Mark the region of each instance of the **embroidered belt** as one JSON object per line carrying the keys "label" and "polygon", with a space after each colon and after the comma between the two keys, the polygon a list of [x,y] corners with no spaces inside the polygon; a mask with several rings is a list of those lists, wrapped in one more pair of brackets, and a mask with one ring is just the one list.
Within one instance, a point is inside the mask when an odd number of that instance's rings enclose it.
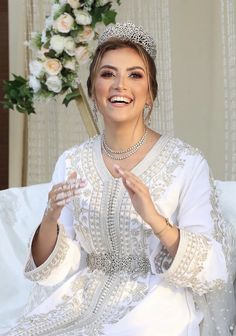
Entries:
{"label": "embroidered belt", "polygon": [[120,256],[110,253],[106,253],[96,254],[92,253],[87,256],[87,264],[91,271],[97,270],[101,270],[106,274],[111,275],[122,271],[133,274],[147,274],[150,270],[150,263],[148,258],[144,256],[134,255]]}

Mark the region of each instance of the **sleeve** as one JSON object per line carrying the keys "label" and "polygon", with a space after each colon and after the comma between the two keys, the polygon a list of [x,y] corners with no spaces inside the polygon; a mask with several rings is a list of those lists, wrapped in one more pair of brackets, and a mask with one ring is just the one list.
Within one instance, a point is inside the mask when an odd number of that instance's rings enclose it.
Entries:
{"label": "sleeve", "polygon": [[183,186],[181,190],[177,212],[177,222],[180,232],[180,240],[177,252],[173,260],[163,246],[157,254],[157,252],[152,255],[152,270],[156,273],[162,273],[162,277],[174,286],[186,287],[190,288],[196,293],[201,295],[210,291],[216,288],[221,288],[227,280],[227,271],[226,262],[221,243],[214,239],[214,232],[217,227],[224,224],[223,219],[219,212],[215,191],[210,174],[208,165],[206,161],[202,156],[198,154],[193,163],[185,173]]}
{"label": "sleeve", "polygon": [[[71,205],[69,204],[64,207],[61,213],[61,215],[58,221],[58,236],[56,244],[51,254],[43,264],[38,267],[37,268],[34,262],[31,251],[33,239],[37,230],[35,231],[29,244],[29,251],[24,271],[25,277],[30,280],[38,283],[44,286],[52,286],[56,285],[65,279],[68,275],[72,274],[79,269],[81,258],[81,250],[78,241],[74,240],[75,235],[73,228],[73,215]],[[65,181],[66,177],[66,168],[65,153],[61,155],[56,164],[51,183],[50,188],[55,184]]]}

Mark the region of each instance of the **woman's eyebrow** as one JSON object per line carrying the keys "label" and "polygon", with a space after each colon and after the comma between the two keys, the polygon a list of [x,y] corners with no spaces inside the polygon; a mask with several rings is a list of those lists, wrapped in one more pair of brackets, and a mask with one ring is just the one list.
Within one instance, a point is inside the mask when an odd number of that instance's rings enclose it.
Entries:
{"label": "woman's eyebrow", "polygon": [[[141,70],[144,72],[145,72],[144,68],[143,68],[140,66],[134,66],[126,69],[128,70],[126,71],[138,70],[136,69]],[[103,68],[108,68],[116,71],[119,70],[115,67],[110,65],[104,65],[100,67],[100,70],[105,69]]]}
{"label": "woman's eyebrow", "polygon": [[144,68],[143,68],[140,66],[134,66],[132,67],[131,67],[127,69],[128,71],[137,70],[143,70],[141,71],[145,72]]}
{"label": "woman's eyebrow", "polygon": [[100,67],[100,70],[105,69],[103,68],[108,68],[116,71],[119,70],[115,67],[110,65],[104,65]]}

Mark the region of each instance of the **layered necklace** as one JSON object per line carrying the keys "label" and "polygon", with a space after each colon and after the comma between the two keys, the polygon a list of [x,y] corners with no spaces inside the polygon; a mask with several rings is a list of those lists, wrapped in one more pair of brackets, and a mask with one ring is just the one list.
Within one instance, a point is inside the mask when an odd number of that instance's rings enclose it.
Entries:
{"label": "layered necklace", "polygon": [[125,150],[115,151],[111,149],[108,145],[106,141],[104,132],[103,131],[102,138],[102,148],[107,156],[114,160],[123,160],[135,154],[144,143],[145,143],[148,131],[147,127],[143,135],[138,142]]}

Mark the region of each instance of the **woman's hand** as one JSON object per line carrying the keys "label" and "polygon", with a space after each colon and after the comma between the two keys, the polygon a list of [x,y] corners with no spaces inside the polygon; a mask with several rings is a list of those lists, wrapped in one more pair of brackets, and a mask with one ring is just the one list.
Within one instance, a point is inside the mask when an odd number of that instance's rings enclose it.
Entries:
{"label": "woman's hand", "polygon": [[85,186],[85,182],[81,179],[77,179],[77,175],[74,171],[69,177],[67,181],[58,184],[53,186],[52,190],[49,192],[48,199],[47,207],[44,214],[43,221],[50,222],[57,222],[58,219],[64,206],[70,202],[74,197],[80,194],[80,188]]}
{"label": "woman's hand", "polygon": [[152,224],[156,218],[160,217],[151,198],[151,196],[147,187],[140,179],[131,172],[122,170],[118,165],[113,165],[116,171],[122,179],[124,185],[129,194],[133,206],[137,212],[142,218],[145,222],[152,226]]}

